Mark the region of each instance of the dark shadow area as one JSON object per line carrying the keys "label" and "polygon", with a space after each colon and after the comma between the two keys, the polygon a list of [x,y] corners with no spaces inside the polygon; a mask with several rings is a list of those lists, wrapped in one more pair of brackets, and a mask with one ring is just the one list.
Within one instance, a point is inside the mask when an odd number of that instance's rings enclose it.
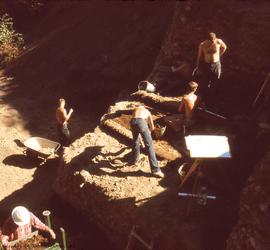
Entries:
{"label": "dark shadow area", "polygon": [[[33,176],[33,181],[25,185],[24,185],[22,189],[16,191],[9,196],[2,200],[0,204],[1,216],[1,222],[10,212],[16,205],[24,205],[31,210],[36,211],[40,213],[44,207],[46,209],[47,196],[52,194],[52,184],[55,180],[57,169],[58,163],[59,165],[58,159],[50,159],[42,166],[38,167],[37,164],[28,161],[23,155],[21,156],[15,155],[17,156],[12,156],[6,160],[9,163],[16,163],[15,167],[26,168],[25,164],[26,162],[27,167],[32,168],[37,167]],[[23,159],[19,162],[18,161],[19,159]]]}
{"label": "dark shadow area", "polygon": [[[124,172],[120,170],[117,170],[117,168],[124,168],[127,163],[128,165],[131,159],[131,153],[126,154],[121,157],[115,157],[123,152],[127,149],[124,148],[115,153],[111,154],[104,154],[100,151],[102,147],[97,146],[95,147],[90,147],[86,148],[82,153],[72,159],[72,160],[69,164],[73,167],[73,171],[79,171],[83,169],[90,172],[90,174],[99,176],[106,175],[123,178],[130,176],[138,176],[153,177],[153,174],[144,172],[140,170],[130,172]],[[121,166],[116,166],[112,163],[117,159],[121,160],[122,164]],[[102,170],[102,168],[116,170],[109,174],[107,171]],[[93,162],[93,159],[98,156],[100,158]]]}
{"label": "dark shadow area", "polygon": [[48,204],[51,212],[52,212],[52,224],[59,236],[57,241],[62,245],[62,240],[59,228],[61,227],[65,229],[66,233],[67,243],[67,248],[74,250],[87,250],[90,248],[94,250],[105,250],[109,249],[114,250],[115,249],[111,242],[109,242],[103,231],[93,222],[91,223],[85,219],[85,216],[79,209],[72,206],[67,202],[57,195],[55,193],[50,199]]}
{"label": "dark shadow area", "polygon": [[148,177],[152,177],[155,175],[151,174],[150,169],[149,172],[144,172],[141,170],[137,170],[126,172],[120,171],[122,170],[117,170],[112,173],[109,173],[105,171],[102,171],[99,167],[98,169],[94,168],[94,169],[91,168],[90,170],[88,169],[91,174],[98,175],[98,176],[107,175],[121,178],[125,178],[129,176],[137,177],[141,176]]}
{"label": "dark shadow area", "polygon": [[18,147],[25,147],[25,146],[21,140],[17,139],[14,140],[14,141]]}
{"label": "dark shadow area", "polygon": [[[111,156],[116,157],[122,154],[126,149],[130,149],[129,148],[127,145],[126,147],[122,148],[118,151],[113,153],[104,153],[106,154],[102,153],[103,156]],[[125,154],[123,157],[123,159],[127,159],[130,157],[126,156],[129,154]]]}
{"label": "dark shadow area", "polygon": [[[125,3],[120,5],[107,2],[92,3],[88,2],[71,2],[66,5],[53,1],[47,4],[39,24],[28,30],[27,37],[28,44],[23,54],[6,69],[6,74],[13,77],[7,86],[9,90],[3,98],[4,102],[17,110],[26,122],[26,128],[34,135],[45,135],[50,133],[49,138],[56,140],[56,132],[54,132],[55,122],[54,114],[58,98],[62,97],[67,100],[67,108],[74,108],[74,113],[71,120],[71,132],[77,139],[90,130],[84,116],[90,116],[96,121],[105,112],[107,108],[116,98],[123,89],[130,89],[148,74],[159,51],[161,42],[171,20],[174,7],[174,3],[161,3],[154,6],[150,3]],[[20,11],[15,10],[17,4],[12,4],[13,14],[22,15]],[[151,33],[151,39],[145,39],[141,42],[141,37],[147,36]],[[85,120],[85,124],[75,124],[81,119]],[[132,26],[133,32],[129,33]],[[25,30],[22,26],[20,30]]]}
{"label": "dark shadow area", "polygon": [[29,169],[34,168],[43,162],[42,161],[42,160],[38,158],[32,158],[25,156],[27,155],[23,155],[19,154],[21,155],[11,155],[7,157],[3,160],[3,163],[12,167],[16,167]]}

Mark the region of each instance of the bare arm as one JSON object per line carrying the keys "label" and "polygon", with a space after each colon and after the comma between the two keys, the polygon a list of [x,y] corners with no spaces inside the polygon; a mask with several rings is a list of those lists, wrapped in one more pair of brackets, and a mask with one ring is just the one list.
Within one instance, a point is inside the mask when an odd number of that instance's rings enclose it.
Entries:
{"label": "bare arm", "polygon": [[56,237],[54,231],[43,223],[32,213],[30,214],[31,218],[31,225],[40,230],[49,232],[52,238],[55,239]]}
{"label": "bare arm", "polygon": [[73,113],[73,109],[71,108],[69,112],[66,116],[66,120],[67,122],[70,118],[72,113]]}
{"label": "bare arm", "polygon": [[219,42],[220,40],[220,56],[224,54],[227,48],[226,44],[220,39]]}
{"label": "bare arm", "polygon": [[153,120],[151,114],[148,116],[148,122],[150,126],[150,130],[153,131],[155,127],[154,126]]}

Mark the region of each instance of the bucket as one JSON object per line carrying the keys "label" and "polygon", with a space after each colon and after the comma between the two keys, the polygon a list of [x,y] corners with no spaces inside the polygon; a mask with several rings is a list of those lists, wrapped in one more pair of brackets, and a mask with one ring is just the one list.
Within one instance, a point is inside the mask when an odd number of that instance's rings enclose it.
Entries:
{"label": "bucket", "polygon": [[143,81],[139,82],[138,86],[138,90],[143,90],[149,92],[155,92],[156,88],[155,88],[154,84],[151,83],[145,80],[146,81]]}

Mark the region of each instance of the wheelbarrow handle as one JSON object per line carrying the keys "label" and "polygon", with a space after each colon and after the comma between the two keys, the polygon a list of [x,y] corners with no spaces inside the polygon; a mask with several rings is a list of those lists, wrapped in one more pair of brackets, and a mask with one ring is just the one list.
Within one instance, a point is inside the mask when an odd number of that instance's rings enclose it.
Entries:
{"label": "wheelbarrow handle", "polygon": [[54,150],[54,152],[57,152],[61,146],[61,144],[58,144]]}

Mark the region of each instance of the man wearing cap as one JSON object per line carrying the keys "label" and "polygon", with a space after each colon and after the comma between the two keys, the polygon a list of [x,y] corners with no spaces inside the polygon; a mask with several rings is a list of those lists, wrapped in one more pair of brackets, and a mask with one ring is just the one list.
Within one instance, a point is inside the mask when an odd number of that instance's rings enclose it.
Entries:
{"label": "man wearing cap", "polygon": [[59,101],[59,106],[56,110],[57,129],[60,137],[60,141],[63,147],[64,146],[69,146],[70,142],[70,132],[68,126],[68,120],[70,119],[72,112],[73,114],[73,109],[70,109],[68,113],[67,112],[65,108],[66,101],[62,98],[60,98]]}
{"label": "man wearing cap", "polygon": [[[164,175],[158,166],[158,163],[154,149],[151,133],[154,129],[154,125],[153,120],[151,114],[148,109],[146,109],[142,104],[134,109],[132,116],[131,123],[130,122],[133,138],[133,154],[134,164],[137,164],[139,160],[140,152],[140,135],[142,136],[148,155],[148,157],[152,174],[156,176],[161,178],[165,176]],[[148,125],[148,123],[150,127],[150,131]]]}
{"label": "man wearing cap", "polygon": [[6,249],[8,246],[8,242],[23,238],[25,236],[26,236],[32,232],[32,226],[33,226],[37,229],[44,231],[47,231],[51,236],[51,238],[55,239],[55,232],[43,223],[32,213],[22,206],[17,206],[12,210],[11,217],[8,218],[4,223],[1,229],[0,234],[0,239],[2,243],[2,244]]}

